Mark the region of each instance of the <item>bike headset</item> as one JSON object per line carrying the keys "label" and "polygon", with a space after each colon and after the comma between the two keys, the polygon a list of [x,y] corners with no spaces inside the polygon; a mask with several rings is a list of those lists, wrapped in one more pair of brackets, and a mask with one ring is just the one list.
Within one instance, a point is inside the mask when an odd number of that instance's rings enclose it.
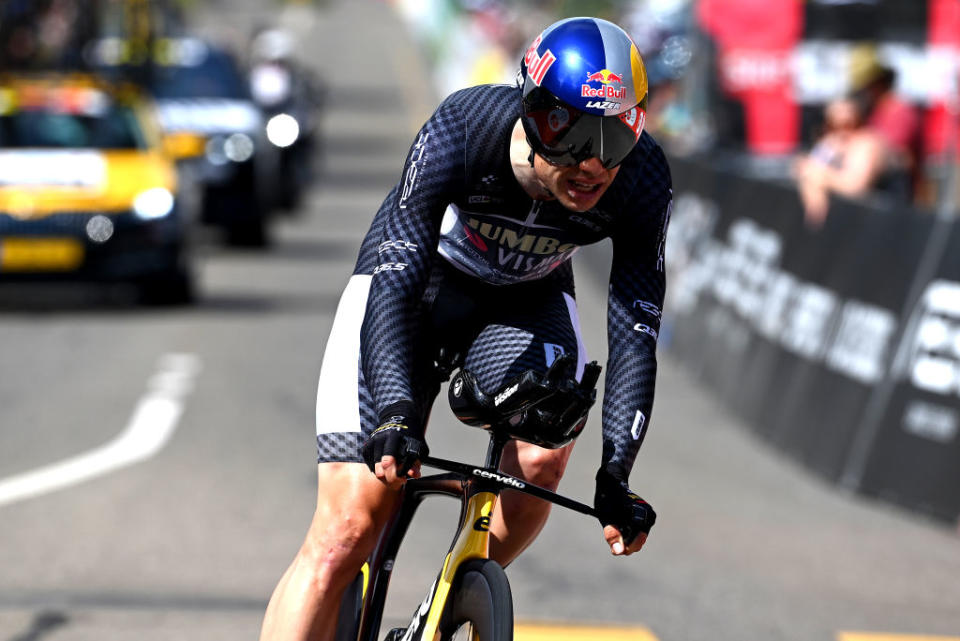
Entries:
{"label": "bike headset", "polygon": [[516,81],[522,92],[523,126],[531,149],[555,166],[574,166],[591,157],[598,157],[607,169],[618,166],[634,147],[642,132],[645,123],[648,88],[647,74],[637,46],[623,28],[599,18],[579,17],[560,21],[550,26],[535,39],[523,57]]}
{"label": "bike headset", "polygon": [[486,429],[495,428],[507,436],[551,449],[562,447],[577,437],[585,426],[588,412],[596,400],[596,387],[602,367],[594,361],[585,366],[579,382],[576,378],[576,358],[571,354],[565,354],[556,359],[544,374],[530,369],[514,378],[492,393],[485,393],[481,388],[475,374],[463,368],[452,377],[448,390],[448,398],[452,411],[459,420],[469,425]]}

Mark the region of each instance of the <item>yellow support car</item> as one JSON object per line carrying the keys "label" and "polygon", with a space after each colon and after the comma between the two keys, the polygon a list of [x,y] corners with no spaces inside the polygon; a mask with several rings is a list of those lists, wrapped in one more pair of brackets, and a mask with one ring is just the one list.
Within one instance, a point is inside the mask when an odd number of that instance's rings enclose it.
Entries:
{"label": "yellow support car", "polygon": [[0,282],[73,279],[135,283],[148,302],[174,303],[191,301],[194,291],[192,254],[189,241],[196,203],[178,181],[176,159],[202,153],[204,141],[186,136],[162,138],[152,103],[132,87],[110,85],[93,76],[77,74],[0,75]]}

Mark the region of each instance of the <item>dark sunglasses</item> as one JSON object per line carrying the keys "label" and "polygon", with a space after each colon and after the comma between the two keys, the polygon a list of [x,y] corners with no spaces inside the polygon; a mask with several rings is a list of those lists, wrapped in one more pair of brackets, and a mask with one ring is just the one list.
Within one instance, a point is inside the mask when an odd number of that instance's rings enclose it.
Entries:
{"label": "dark sunglasses", "polygon": [[534,151],[551,164],[564,167],[574,166],[592,157],[598,158],[606,169],[612,168],[620,164],[634,147],[642,131],[645,114],[642,103],[623,114],[612,116],[604,116],[589,114],[554,100],[535,101],[525,99],[523,125]]}

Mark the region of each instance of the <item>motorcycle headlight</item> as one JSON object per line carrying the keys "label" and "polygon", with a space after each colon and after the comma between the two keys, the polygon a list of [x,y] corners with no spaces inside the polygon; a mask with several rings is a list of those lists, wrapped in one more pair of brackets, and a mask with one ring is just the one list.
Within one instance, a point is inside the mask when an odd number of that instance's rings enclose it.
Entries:
{"label": "motorcycle headlight", "polygon": [[161,218],[170,214],[174,206],[174,198],[170,191],[161,187],[157,187],[142,192],[134,198],[133,209],[134,213],[140,218],[145,220],[149,220]]}
{"label": "motorcycle headlight", "polygon": [[269,141],[276,146],[282,148],[288,147],[298,140],[300,129],[299,124],[295,118],[288,114],[278,114],[270,118],[266,126],[266,132]]}

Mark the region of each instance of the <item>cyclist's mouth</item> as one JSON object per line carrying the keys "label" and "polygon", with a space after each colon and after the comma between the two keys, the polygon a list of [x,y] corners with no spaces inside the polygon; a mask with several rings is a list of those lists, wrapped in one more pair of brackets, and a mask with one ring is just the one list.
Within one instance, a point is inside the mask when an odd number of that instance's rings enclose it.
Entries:
{"label": "cyclist's mouth", "polygon": [[573,180],[567,180],[567,192],[570,198],[576,201],[588,201],[596,197],[604,182],[585,182]]}
{"label": "cyclist's mouth", "polygon": [[592,193],[597,191],[601,187],[602,183],[589,183],[570,180],[572,181],[568,181],[575,191],[586,193]]}

